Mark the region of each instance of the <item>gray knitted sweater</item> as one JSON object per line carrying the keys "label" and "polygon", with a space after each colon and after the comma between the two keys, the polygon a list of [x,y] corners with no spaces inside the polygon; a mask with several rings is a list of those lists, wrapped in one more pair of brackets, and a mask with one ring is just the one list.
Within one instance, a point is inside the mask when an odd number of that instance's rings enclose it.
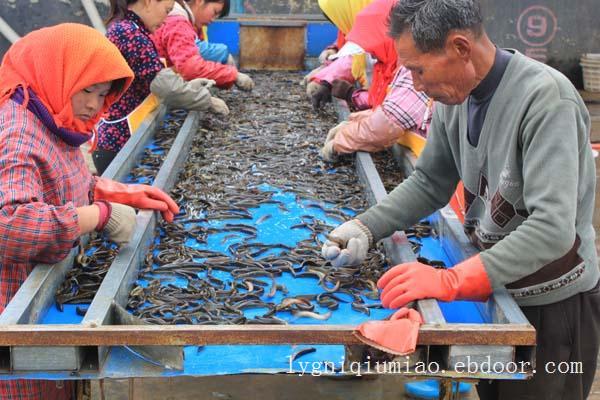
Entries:
{"label": "gray knitted sweater", "polygon": [[506,286],[520,305],[540,305],[553,303],[594,287],[600,275],[594,242],[595,234],[592,224],[595,188],[595,166],[589,141],[590,121],[586,107],[572,84],[556,70],[515,52],[489,105],[477,147],[473,147],[467,140],[467,102],[456,106],[437,104],[426,146],[417,163],[415,172],[381,202],[357,217],[370,229],[375,242],[409,226],[447,204],[460,179],[464,183],[466,204],[465,229],[472,241],[481,251],[481,257],[493,288]]}

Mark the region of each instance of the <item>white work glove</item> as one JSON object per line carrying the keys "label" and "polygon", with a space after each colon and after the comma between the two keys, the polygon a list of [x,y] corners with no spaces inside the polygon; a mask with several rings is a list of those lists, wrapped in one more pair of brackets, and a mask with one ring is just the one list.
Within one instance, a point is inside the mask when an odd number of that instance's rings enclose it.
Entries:
{"label": "white work glove", "polygon": [[371,232],[363,223],[356,219],[346,222],[335,229],[328,235],[328,240],[322,245],[322,256],[327,260],[329,260],[334,267],[352,266],[361,264],[366,258],[368,250],[373,240]]}
{"label": "white work glove", "polygon": [[337,50],[330,48],[326,48],[328,49],[324,49],[320,54],[318,58],[320,64],[324,64],[329,58],[331,56],[337,53]]}
{"label": "white work glove", "polygon": [[229,113],[229,109],[227,105],[223,100],[216,97],[211,97],[210,100],[211,105],[210,106],[210,110],[220,115],[227,116]]}
{"label": "white work glove", "polygon": [[180,108],[190,110],[202,111],[207,109],[211,106],[210,99],[211,95],[208,88],[214,84],[214,81],[202,78],[198,78],[190,81],[186,81],[171,68],[163,68],[155,77],[152,81],[150,87],[151,92],[157,96],[160,100],[170,108]]}
{"label": "white work glove", "polygon": [[[312,78],[325,66],[319,66],[311,71],[306,75],[303,78],[300,82],[300,85],[305,86],[310,82],[311,82]],[[312,97],[310,96],[312,95],[308,94],[309,97]]]}
{"label": "white work glove", "polygon": [[342,122],[330,129],[327,135],[325,143],[335,140],[334,139],[336,135],[345,125],[349,124],[349,121],[342,121]]}
{"label": "white work glove", "polygon": [[329,162],[333,162],[336,158],[336,153],[333,146],[333,141],[327,141],[329,142],[325,142],[324,146],[320,149],[319,153],[323,160]]}
{"label": "white work glove", "polygon": [[197,78],[190,81],[189,80],[189,84],[196,88],[200,89],[200,87],[210,88],[216,85],[216,81],[211,79],[203,78]]}
{"label": "white work glove", "polygon": [[121,246],[125,245],[130,241],[136,222],[136,215],[135,210],[131,207],[123,204],[111,202],[110,204],[111,208],[111,215],[103,230],[110,240]]}
{"label": "white work glove", "polygon": [[334,147],[334,139],[336,135],[345,125],[349,124],[349,121],[344,121],[329,130],[324,146],[320,149],[319,153],[321,157],[322,157],[324,161],[332,162],[336,157],[336,153]]}
{"label": "white work glove", "polygon": [[238,88],[245,91],[251,91],[254,87],[254,83],[252,79],[246,74],[239,72],[238,73],[235,83]]}

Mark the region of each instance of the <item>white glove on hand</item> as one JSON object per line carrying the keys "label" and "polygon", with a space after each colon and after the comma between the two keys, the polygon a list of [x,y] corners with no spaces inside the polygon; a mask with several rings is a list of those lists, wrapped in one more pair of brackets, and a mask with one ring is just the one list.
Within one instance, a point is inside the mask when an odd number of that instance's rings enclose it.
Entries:
{"label": "white glove on hand", "polygon": [[326,49],[324,49],[320,54],[318,58],[320,64],[324,64],[329,58],[331,56],[337,53],[337,50],[330,48]]}
{"label": "white glove on hand", "polygon": [[210,88],[216,85],[216,81],[211,79],[203,78],[197,78],[190,81],[189,80],[189,84],[198,89],[201,87]]}
{"label": "white glove on hand", "polygon": [[[310,83],[312,79],[322,68],[323,70],[324,66],[319,66],[311,71],[306,75],[303,78],[300,82],[300,85],[304,86],[308,85],[309,81]],[[309,97],[311,97],[311,94],[308,94]]]}
{"label": "white glove on hand", "polygon": [[368,250],[373,240],[371,232],[363,223],[356,219],[346,222],[335,229],[329,234],[328,239],[322,246],[322,256],[327,260],[329,260],[334,267],[352,266],[361,264],[366,258]]}
{"label": "white glove on hand", "polygon": [[171,68],[163,68],[155,77],[152,81],[150,87],[151,92],[157,96],[160,100],[170,108],[179,108],[199,111],[206,110],[210,105],[210,100],[211,95],[208,89],[210,82],[215,82],[202,78],[186,81]]}
{"label": "white glove on hand", "polygon": [[136,222],[136,215],[135,210],[131,207],[123,204],[111,202],[111,215],[103,230],[107,235],[109,239],[120,246],[124,246],[130,241]]}
{"label": "white glove on hand", "polygon": [[334,127],[330,129],[326,138],[324,145],[320,150],[320,154],[324,161],[332,162],[336,158],[336,154],[333,141],[336,135],[345,125],[349,124],[349,121],[343,121]]}
{"label": "white glove on hand", "polygon": [[238,73],[235,83],[238,88],[242,90],[249,91],[251,91],[254,87],[254,83],[252,79],[246,74],[239,72]]}
{"label": "white glove on hand", "polygon": [[335,149],[334,151],[333,145],[333,141],[327,141],[329,142],[325,142],[324,146],[320,149],[319,153],[323,160],[328,162],[332,162],[335,160],[336,156]]}
{"label": "white glove on hand", "polygon": [[349,124],[349,121],[343,121],[337,125],[329,130],[329,131],[326,138],[326,143],[332,141],[334,139],[336,135],[345,125]]}
{"label": "white glove on hand", "polygon": [[210,110],[216,113],[221,115],[226,116],[229,114],[229,109],[227,105],[223,100],[216,97],[211,97],[210,101],[211,103]]}

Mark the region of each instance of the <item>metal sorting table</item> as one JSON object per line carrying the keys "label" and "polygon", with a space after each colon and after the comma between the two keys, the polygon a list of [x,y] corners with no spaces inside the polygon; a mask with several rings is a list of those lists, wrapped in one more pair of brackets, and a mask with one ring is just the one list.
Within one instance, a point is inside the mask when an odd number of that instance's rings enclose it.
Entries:
{"label": "metal sorting table", "polygon": [[[0,379],[30,378],[47,379],[94,379],[117,376],[140,377],[190,375],[206,375],[207,365],[198,365],[195,371],[174,371],[151,365],[126,352],[122,346],[160,345],[167,346],[206,346],[202,352],[226,347],[234,354],[239,349],[253,347],[239,345],[298,345],[311,344],[329,348],[340,346],[346,350],[345,362],[360,361],[366,347],[353,335],[354,325],[332,324],[246,325],[240,326],[166,325],[114,326],[113,301],[124,306],[147,251],[154,238],[157,217],[154,212],[140,211],[137,216],[136,228],[131,242],[120,250],[82,321],[77,324],[41,324],[40,318],[52,304],[55,291],[73,262],[74,252],[60,264],[37,266],[0,316]],[[486,323],[455,323],[447,321],[442,309],[453,304],[442,304],[434,300],[418,300],[417,307],[425,321],[420,330],[417,350],[410,358],[411,369],[405,374],[463,379],[528,379],[534,367],[535,332],[507,291],[497,291],[487,302],[474,305]],[[186,159],[199,124],[199,114],[191,111],[183,124],[153,184],[167,191],[172,188]],[[472,255],[475,250],[469,243],[457,218],[448,207],[429,217],[440,237],[440,243],[452,264]],[[103,175],[114,179],[122,179],[132,167],[167,110],[160,106],[144,123]],[[356,172],[366,189],[365,195],[372,205],[387,195],[370,155],[362,152],[356,155]],[[385,252],[393,265],[417,259],[406,236],[401,231],[384,240]],[[255,372],[295,372],[291,370],[272,369],[260,362],[258,367],[237,371],[217,371],[213,374]],[[414,365],[433,363],[441,364],[444,371],[422,373],[414,370]],[[407,173],[411,164],[399,148],[394,151]],[[461,363],[478,365],[475,372],[456,371]],[[529,363],[527,369],[514,372],[507,365],[520,362]],[[482,372],[486,365],[499,365],[502,372]],[[115,375],[114,370],[127,370]],[[186,358],[192,353],[186,349]]]}

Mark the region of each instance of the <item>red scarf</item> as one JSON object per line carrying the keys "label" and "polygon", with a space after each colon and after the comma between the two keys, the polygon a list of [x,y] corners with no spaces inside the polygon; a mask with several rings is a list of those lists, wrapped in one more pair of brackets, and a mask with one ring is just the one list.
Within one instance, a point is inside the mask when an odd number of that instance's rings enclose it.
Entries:
{"label": "red scarf", "polygon": [[375,0],[358,13],[351,31],[346,36],[346,40],[357,44],[368,53],[377,59],[376,63],[373,70],[372,82],[369,88],[369,103],[372,108],[382,104],[387,93],[387,89],[393,78],[398,65],[398,58],[393,39],[389,37],[387,33],[388,29],[387,20],[391,10],[397,0]]}

